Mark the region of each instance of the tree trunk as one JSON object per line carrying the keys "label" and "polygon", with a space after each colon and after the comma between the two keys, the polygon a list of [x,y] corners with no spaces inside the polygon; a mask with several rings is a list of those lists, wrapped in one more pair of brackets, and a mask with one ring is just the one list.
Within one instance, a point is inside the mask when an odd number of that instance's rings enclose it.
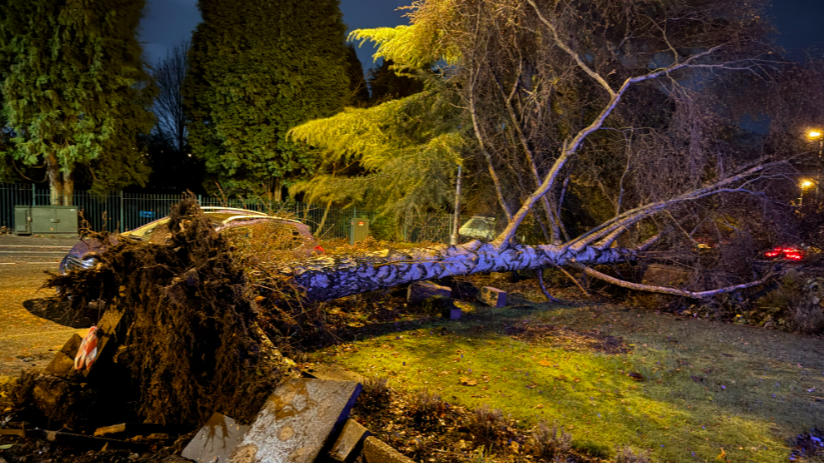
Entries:
{"label": "tree trunk", "polygon": [[280,203],[282,200],[282,186],[281,179],[277,178],[275,180],[274,178],[273,197],[274,201]]}
{"label": "tree trunk", "polygon": [[64,193],[64,186],[62,173],[60,171],[60,166],[56,156],[52,153],[47,154],[46,162],[47,176],[49,180],[50,194],[50,205],[61,205],[61,199]]}
{"label": "tree trunk", "polygon": [[476,240],[459,246],[445,246],[414,249],[404,252],[386,250],[359,256],[327,257],[323,256],[296,263],[291,268],[282,270],[284,274],[292,275],[296,283],[305,288],[307,296],[312,300],[324,301],[411,283],[417,281],[492,272],[507,272],[519,270],[537,270],[549,267],[573,266],[582,269],[586,274],[620,286],[636,290],[681,296],[699,299],[741,290],[762,284],[769,278],[769,274],[757,281],[698,292],[668,287],[630,283],[596,271],[588,266],[615,264],[634,259],[638,250],[622,248],[599,249],[593,246],[577,249],[566,246],[546,245],[535,246],[513,245],[502,247]]}
{"label": "tree trunk", "polygon": [[321,238],[323,235],[323,229],[329,213],[332,204],[332,200],[328,200],[327,204],[322,217],[319,225],[317,229],[314,234],[317,238]]}
{"label": "tree trunk", "polygon": [[462,168],[459,164],[457,175],[456,187],[455,208],[453,216],[453,227],[452,234],[450,238],[450,245],[454,246],[459,244],[460,213],[461,195]]}
{"label": "tree trunk", "polygon": [[74,185],[73,176],[71,172],[67,173],[62,171],[63,183],[63,189],[62,200],[61,204],[65,206],[69,206],[73,205],[73,199]]}
{"label": "tree trunk", "polygon": [[294,275],[295,281],[306,289],[309,298],[321,301],[407,284],[416,281],[480,273],[501,272],[559,266],[578,262],[586,265],[613,264],[632,258],[634,251],[614,248],[601,251],[593,247],[575,250],[552,245],[532,246],[513,245],[505,248],[474,241],[462,245],[415,249],[406,252],[386,251],[351,257],[318,257],[295,264],[287,273]]}

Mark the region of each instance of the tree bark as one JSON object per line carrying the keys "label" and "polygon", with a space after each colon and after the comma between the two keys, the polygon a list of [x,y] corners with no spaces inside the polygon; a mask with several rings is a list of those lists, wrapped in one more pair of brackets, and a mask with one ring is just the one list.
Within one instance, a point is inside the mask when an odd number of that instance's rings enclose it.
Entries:
{"label": "tree bark", "polygon": [[592,247],[575,250],[566,247],[551,245],[532,246],[512,245],[505,248],[476,240],[462,245],[414,249],[407,252],[383,251],[360,256],[334,257],[321,256],[297,263],[282,272],[293,276],[296,283],[304,287],[310,299],[322,301],[411,283],[415,281],[482,273],[535,269],[579,263],[587,265],[614,264],[633,258],[634,250],[613,248],[602,250]]}
{"label": "tree bark", "polygon": [[74,185],[73,176],[71,172],[62,172],[63,182],[63,189],[61,205],[65,206],[69,206],[73,205],[73,199]]}
{"label": "tree bark", "polygon": [[47,176],[49,180],[50,194],[50,205],[61,205],[61,199],[64,193],[63,177],[60,168],[59,162],[54,153],[49,153],[46,158],[46,162]]}

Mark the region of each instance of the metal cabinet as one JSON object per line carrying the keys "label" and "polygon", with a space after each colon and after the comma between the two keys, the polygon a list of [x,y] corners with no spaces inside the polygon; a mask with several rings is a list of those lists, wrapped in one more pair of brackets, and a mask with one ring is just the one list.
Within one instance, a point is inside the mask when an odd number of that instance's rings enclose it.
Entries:
{"label": "metal cabinet", "polygon": [[350,222],[350,232],[349,237],[350,245],[354,245],[355,242],[361,241],[365,240],[369,233],[369,219],[365,218],[353,218]]}
{"label": "metal cabinet", "polygon": [[78,234],[78,206],[31,206],[31,233],[36,234]]}
{"label": "metal cabinet", "polygon": [[16,205],[14,208],[14,233],[18,235],[27,235],[31,234],[31,206],[26,206]]}

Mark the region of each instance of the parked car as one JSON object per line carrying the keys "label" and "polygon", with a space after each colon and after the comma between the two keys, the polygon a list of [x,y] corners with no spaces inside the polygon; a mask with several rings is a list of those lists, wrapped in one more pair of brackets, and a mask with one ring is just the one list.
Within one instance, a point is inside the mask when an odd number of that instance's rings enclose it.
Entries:
{"label": "parked car", "polygon": [[[267,222],[280,224],[291,233],[294,244],[293,250],[304,250],[308,256],[313,252],[323,252],[307,225],[296,220],[273,216],[260,212],[243,209],[223,207],[201,207],[202,211],[211,221],[216,231],[220,232],[229,229]],[[71,270],[92,268],[98,263],[99,256],[122,239],[160,243],[165,242],[170,235],[167,225],[170,218],[164,217],[132,230],[115,235],[109,235],[109,244],[95,239],[81,239],[62,260],[59,266],[60,272],[64,274]]]}
{"label": "parked car", "polygon": [[477,239],[484,241],[492,241],[495,237],[495,226],[496,220],[494,217],[478,216],[473,216],[459,228],[459,235],[464,238]]}
{"label": "parked car", "polygon": [[806,251],[802,247],[790,246],[777,246],[772,249],[763,253],[763,257],[767,259],[774,260],[799,261],[803,260],[806,255]]}

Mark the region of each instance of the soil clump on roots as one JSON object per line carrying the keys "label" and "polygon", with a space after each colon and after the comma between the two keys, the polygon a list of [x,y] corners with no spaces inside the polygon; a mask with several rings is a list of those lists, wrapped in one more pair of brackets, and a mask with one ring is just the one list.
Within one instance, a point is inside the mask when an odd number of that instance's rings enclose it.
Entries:
{"label": "soil clump on roots", "polygon": [[[258,326],[258,313],[244,270],[232,256],[232,248],[226,238],[218,234],[193,197],[189,196],[172,209],[168,224],[169,238],[163,243],[122,239],[100,256],[100,263],[91,271],[73,271],[65,275],[52,275],[46,285],[65,289],[62,294],[71,294],[71,310],[78,315],[87,312],[90,302],[105,301],[105,308],[123,311],[129,326],[111,364],[103,371],[92,372],[83,384],[64,384],[65,380],[34,373],[23,375],[17,402],[22,407],[30,405],[39,388],[55,389],[49,384],[59,383],[61,388],[85,392],[81,394],[63,393],[64,401],[52,410],[39,410],[52,421],[87,426],[112,424],[110,413],[100,410],[102,404],[118,403],[121,412],[128,412],[141,422],[188,427],[202,424],[216,410],[243,422],[250,422],[279,381],[293,374],[283,357]],[[110,243],[108,234],[100,233],[91,238]]]}

